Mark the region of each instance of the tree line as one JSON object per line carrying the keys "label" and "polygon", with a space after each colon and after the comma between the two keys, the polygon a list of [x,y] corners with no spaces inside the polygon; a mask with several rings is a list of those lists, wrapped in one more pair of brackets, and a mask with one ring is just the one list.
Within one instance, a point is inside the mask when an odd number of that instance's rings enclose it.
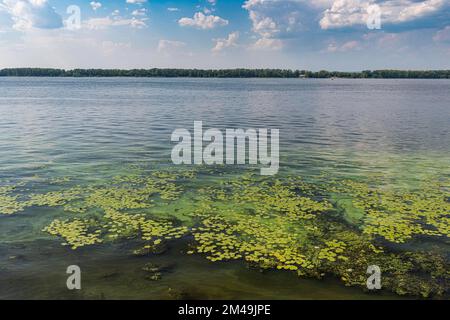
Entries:
{"label": "tree line", "polygon": [[8,68],[0,70],[0,77],[16,76],[17,77],[182,77],[205,78],[356,78],[381,78],[386,79],[390,78],[397,79],[401,78],[416,79],[450,79],[450,70],[373,70],[375,71],[367,70],[359,72],[319,71],[296,70],[284,69],[176,69],[161,69],[157,68],[149,69],[133,69],[129,70],[115,69],[75,69],[71,70],[44,68]]}

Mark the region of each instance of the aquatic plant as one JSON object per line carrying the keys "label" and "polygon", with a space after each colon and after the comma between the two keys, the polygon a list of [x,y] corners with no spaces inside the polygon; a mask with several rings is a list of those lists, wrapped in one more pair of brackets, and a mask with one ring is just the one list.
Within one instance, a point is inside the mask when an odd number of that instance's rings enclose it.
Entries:
{"label": "aquatic plant", "polygon": [[11,193],[17,188],[14,186],[2,186],[4,187],[0,187],[0,214],[9,215],[11,215],[22,211],[26,208],[26,204],[25,204],[21,201],[19,201],[19,196],[17,195],[11,195]]}
{"label": "aquatic plant", "polygon": [[[72,249],[103,243],[133,239],[140,243],[133,253],[140,255],[164,252],[168,242],[187,236],[193,238],[186,253],[202,255],[212,262],[242,260],[252,268],[286,270],[295,272],[300,276],[321,278],[328,274],[338,277],[347,285],[365,287],[367,265],[376,264],[383,268],[383,286],[399,294],[417,294],[425,296],[444,293],[448,289],[449,271],[448,263],[440,252],[411,251],[407,247],[393,248],[390,244],[405,244],[419,236],[442,239],[449,238],[450,210],[448,183],[443,179],[423,181],[423,185],[414,189],[399,188],[373,181],[328,179],[325,175],[307,182],[297,177],[270,178],[247,174],[220,175],[214,179],[205,179],[200,183],[191,183],[198,171],[167,170],[136,173],[118,176],[104,183],[70,187],[39,194],[21,195],[9,187],[0,187],[0,211],[11,215],[29,207],[59,207],[71,215],[69,219],[56,218],[44,231],[60,238]],[[156,273],[147,276],[156,280],[161,276]],[[209,168],[200,174],[211,174],[213,169]],[[407,285],[405,279],[413,279]]]}
{"label": "aquatic plant", "polygon": [[149,198],[149,194],[139,189],[126,188],[116,187],[110,187],[108,188],[101,188],[93,191],[86,199],[86,205],[89,207],[96,207],[105,210],[138,209],[142,209],[151,207],[151,201]]}
{"label": "aquatic plant", "polygon": [[89,222],[85,220],[76,219],[63,221],[56,219],[50,225],[42,230],[49,233],[49,234],[63,238],[66,241],[61,245],[69,245],[74,250],[80,247],[97,244],[102,242],[99,236],[100,236],[101,230],[96,230],[93,232],[89,232]]}
{"label": "aquatic plant", "polygon": [[68,190],[50,192],[42,194],[34,194],[30,195],[29,199],[24,203],[28,207],[36,206],[47,207],[54,207],[63,206],[72,201],[82,198],[84,192],[81,187],[74,187],[76,188],[66,189]]}
{"label": "aquatic plant", "polygon": [[437,236],[443,236],[450,237],[449,229],[450,209],[449,194],[442,184],[436,182],[424,181],[422,186],[419,190],[415,191],[392,190],[387,188],[375,188],[365,184],[352,181],[342,181],[337,190],[351,197],[353,206],[364,213],[362,229],[365,234],[382,237],[389,241],[397,243],[403,243],[418,235]]}

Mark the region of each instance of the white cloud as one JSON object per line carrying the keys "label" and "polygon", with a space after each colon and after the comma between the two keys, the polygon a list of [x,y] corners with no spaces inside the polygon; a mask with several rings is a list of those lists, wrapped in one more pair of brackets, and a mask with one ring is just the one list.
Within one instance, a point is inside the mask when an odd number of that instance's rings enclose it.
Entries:
{"label": "white cloud", "polygon": [[221,39],[213,39],[216,43],[213,49],[211,50],[215,53],[218,53],[229,47],[233,47],[237,46],[237,42],[239,38],[239,32],[233,32],[229,34],[227,38]]}
{"label": "white cloud", "polygon": [[308,12],[314,7],[316,11],[317,0],[312,1],[300,0],[246,0],[242,7],[248,11],[249,17],[252,23],[252,31],[259,37],[252,47],[254,49],[265,49],[280,50],[284,45],[284,39],[297,36],[300,31],[305,30],[305,22]]}
{"label": "white cloud", "polygon": [[189,27],[194,27],[200,29],[212,29],[216,27],[229,25],[229,21],[222,18],[218,16],[210,15],[206,15],[201,12],[195,13],[193,18],[189,18],[185,17],[180,19],[178,22],[180,26],[184,27],[188,26]]}
{"label": "white cloud", "polygon": [[64,29],[54,30],[49,30],[31,29],[15,40],[10,40],[7,46],[0,46],[0,66],[5,67],[11,66],[26,67],[34,66],[39,67],[70,68],[132,68],[139,67],[149,54],[148,50],[132,47],[131,43],[125,43],[103,39],[102,33],[92,32],[82,29],[77,32],[73,32]]}
{"label": "white cloud", "polygon": [[93,2],[90,2],[90,4],[91,8],[95,11],[103,6],[102,5],[100,2],[91,1]]}
{"label": "white cloud", "polygon": [[141,4],[146,2],[148,0],[126,0],[126,3],[131,4]]}
{"label": "white cloud", "polygon": [[130,19],[120,18],[122,17],[116,17],[113,19],[110,17],[105,17],[101,18],[92,18],[84,22],[85,28],[93,30],[97,30],[106,29],[110,27],[128,26],[133,28],[137,28],[139,29],[147,27],[146,19],[139,19],[134,17]]}
{"label": "white cloud", "polygon": [[271,38],[283,36],[288,36],[289,34],[293,34],[302,29],[303,25],[300,18],[305,6],[313,5],[314,1],[309,3],[302,0],[247,0],[242,7],[248,11],[250,20],[252,21],[252,31],[265,38]]}
{"label": "white cloud", "polygon": [[186,46],[186,43],[179,41],[166,40],[162,39],[163,40],[160,40],[158,44],[157,51],[161,53],[172,53],[176,51],[179,51],[177,50]]}
{"label": "white cloud", "polygon": [[253,49],[260,50],[280,50],[282,49],[284,45],[283,41],[279,39],[265,38],[261,38],[256,41],[251,48]]}
{"label": "white cloud", "polygon": [[320,21],[320,25],[322,29],[329,29],[335,27],[349,26],[357,24],[362,24],[366,22],[368,17],[367,10],[372,1],[348,0],[338,0],[333,2],[332,6],[324,12],[323,17]]}
{"label": "white cloud", "polygon": [[450,0],[246,0],[242,7],[247,10],[252,24],[252,31],[262,38],[268,38],[283,39],[297,36],[300,32],[306,32],[317,28],[317,19],[319,19],[319,28],[324,29],[330,29],[355,26],[359,25],[366,26],[369,17],[367,9],[377,3],[381,11],[381,24],[400,24],[426,17],[439,12],[450,4]]}
{"label": "white cloud", "polygon": [[[392,16],[391,18],[392,22],[404,22],[419,18],[435,12],[445,5],[446,0],[430,0],[417,2],[411,1],[403,2],[405,1],[396,0],[398,1],[393,1],[393,5],[386,5],[386,11],[390,9],[393,10],[386,13],[391,14],[392,11]],[[397,11],[399,11],[397,20],[395,17]],[[382,11],[384,7],[383,5]]]}
{"label": "white cloud", "polygon": [[361,49],[360,43],[359,42],[355,40],[351,40],[339,45],[335,42],[332,42],[328,45],[327,50],[329,52],[344,52]]}
{"label": "white cloud", "polygon": [[356,25],[365,25],[368,19],[368,14],[367,10],[370,5],[377,4],[381,10],[381,23],[399,23],[411,21],[428,15],[436,12],[444,6],[446,0],[427,0],[423,1],[411,0],[389,0],[385,1],[367,0],[335,0],[330,8],[324,11],[322,19],[320,21],[320,25],[322,29],[327,29],[345,27]]}
{"label": "white cloud", "polygon": [[161,39],[159,42],[156,50],[158,59],[165,59],[169,58],[171,59],[168,65],[173,66],[176,61],[188,61],[194,57],[193,52],[189,51],[185,42],[179,41]]}
{"label": "white cloud", "polygon": [[166,9],[171,12],[175,12],[179,11],[179,8],[174,7],[170,7]]}
{"label": "white cloud", "polygon": [[279,29],[277,24],[271,17],[267,17],[261,16],[256,12],[254,11],[250,11],[249,16],[253,23],[253,31],[260,34],[261,36],[265,37],[269,37],[273,36],[279,32]]}
{"label": "white cloud", "polygon": [[61,16],[55,12],[54,8],[50,6],[47,0],[4,0],[0,3],[0,7],[4,9],[11,17],[14,23],[13,28],[17,30],[24,31],[34,28],[41,29],[55,29],[63,27],[63,24]]}
{"label": "white cloud", "polygon": [[143,8],[135,10],[132,13],[133,16],[146,16],[147,12],[147,9]]}

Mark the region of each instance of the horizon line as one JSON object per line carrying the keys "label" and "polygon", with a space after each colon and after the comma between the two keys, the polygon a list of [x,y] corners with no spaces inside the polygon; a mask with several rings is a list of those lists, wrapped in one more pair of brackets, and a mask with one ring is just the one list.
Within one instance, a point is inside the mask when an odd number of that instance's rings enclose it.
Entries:
{"label": "horizon line", "polygon": [[450,70],[397,70],[393,69],[365,70],[356,72],[330,71],[325,70],[317,71],[282,69],[247,69],[243,68],[231,69],[189,69],[167,68],[137,69],[73,69],[37,68],[7,68],[5,69],[0,69],[0,77],[109,77],[124,77],[147,78],[163,77],[168,78],[298,78],[344,78],[409,79],[450,79]]}

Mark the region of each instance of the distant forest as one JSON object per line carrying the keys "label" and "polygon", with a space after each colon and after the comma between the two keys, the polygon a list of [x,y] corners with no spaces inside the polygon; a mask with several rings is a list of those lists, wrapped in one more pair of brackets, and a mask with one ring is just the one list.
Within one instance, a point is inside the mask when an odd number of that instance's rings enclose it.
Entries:
{"label": "distant forest", "polygon": [[40,68],[9,68],[0,70],[0,77],[14,76],[25,77],[182,77],[205,78],[383,78],[385,79],[390,78],[397,79],[401,78],[416,79],[450,79],[450,70],[437,70],[419,71],[397,70],[376,70],[372,71],[368,70],[359,72],[320,71],[316,72],[304,70],[274,69],[224,69],[212,70],[190,69],[134,69],[130,70],[110,69],[77,69],[71,70]]}

